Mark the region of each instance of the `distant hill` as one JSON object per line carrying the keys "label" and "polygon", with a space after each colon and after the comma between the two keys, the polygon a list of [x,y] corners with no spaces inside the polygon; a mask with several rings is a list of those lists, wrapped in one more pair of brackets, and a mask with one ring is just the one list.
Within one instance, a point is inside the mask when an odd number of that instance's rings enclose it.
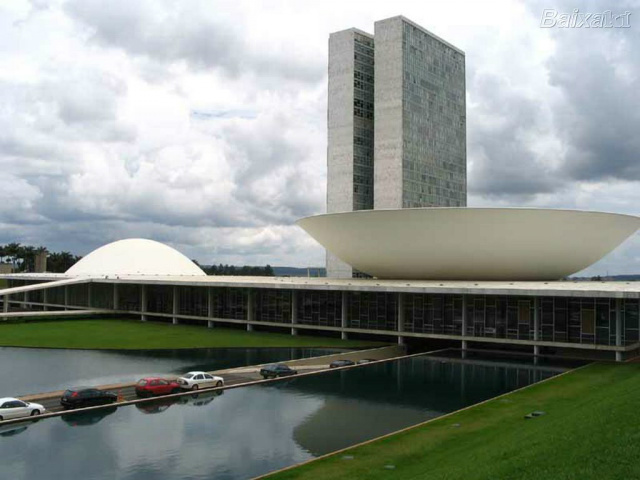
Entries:
{"label": "distant hill", "polygon": [[306,267],[302,268],[296,267],[292,267],[280,266],[282,267],[273,266],[272,268],[275,275],[276,276],[305,277],[309,276],[314,277],[326,277],[326,269],[322,267]]}

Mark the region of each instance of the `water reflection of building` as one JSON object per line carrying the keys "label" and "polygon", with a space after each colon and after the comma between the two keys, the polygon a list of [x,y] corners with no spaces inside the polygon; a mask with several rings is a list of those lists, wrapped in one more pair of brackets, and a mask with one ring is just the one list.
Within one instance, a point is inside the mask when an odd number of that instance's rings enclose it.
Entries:
{"label": "water reflection of building", "polygon": [[[294,429],[294,438],[301,447],[317,456],[338,448],[342,448],[437,417],[506,392],[532,384],[561,372],[566,369],[536,366],[521,360],[508,359],[503,361],[420,356],[384,364],[372,365],[366,368],[343,371],[335,375],[322,375],[295,382],[290,388],[305,395],[318,395],[325,399],[324,405]],[[384,378],[384,388],[378,383]]]}

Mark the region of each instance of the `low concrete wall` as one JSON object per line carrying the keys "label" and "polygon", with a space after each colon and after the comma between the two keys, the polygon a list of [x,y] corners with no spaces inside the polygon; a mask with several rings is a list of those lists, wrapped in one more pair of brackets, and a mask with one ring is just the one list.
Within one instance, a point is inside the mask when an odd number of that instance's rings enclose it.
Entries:
{"label": "low concrete wall", "polygon": [[382,360],[406,355],[406,350],[405,346],[393,345],[391,346],[381,347],[372,349],[352,351],[317,357],[299,359],[282,362],[291,366],[311,366],[326,365],[335,360],[342,359],[346,359],[356,361],[363,359]]}

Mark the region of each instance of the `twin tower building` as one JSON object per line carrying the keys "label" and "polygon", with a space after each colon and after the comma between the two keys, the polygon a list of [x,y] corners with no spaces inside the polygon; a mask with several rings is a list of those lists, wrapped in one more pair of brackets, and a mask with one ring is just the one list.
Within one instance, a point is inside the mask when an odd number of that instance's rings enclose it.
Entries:
{"label": "twin tower building", "polygon": [[[404,17],[399,16],[375,22],[374,36],[354,28],[330,34],[329,42],[328,93],[328,162],[327,207],[328,213],[358,210],[427,207],[466,207],[466,136],[465,53]],[[349,278],[360,274],[327,251],[327,276]]]}

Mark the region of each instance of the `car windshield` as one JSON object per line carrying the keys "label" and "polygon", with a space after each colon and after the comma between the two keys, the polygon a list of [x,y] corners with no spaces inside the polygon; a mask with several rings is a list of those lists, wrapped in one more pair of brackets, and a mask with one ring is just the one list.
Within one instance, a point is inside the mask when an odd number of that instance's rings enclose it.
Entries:
{"label": "car windshield", "polygon": [[189,379],[191,379],[195,377],[197,375],[194,373],[189,373],[185,375],[184,378]]}

